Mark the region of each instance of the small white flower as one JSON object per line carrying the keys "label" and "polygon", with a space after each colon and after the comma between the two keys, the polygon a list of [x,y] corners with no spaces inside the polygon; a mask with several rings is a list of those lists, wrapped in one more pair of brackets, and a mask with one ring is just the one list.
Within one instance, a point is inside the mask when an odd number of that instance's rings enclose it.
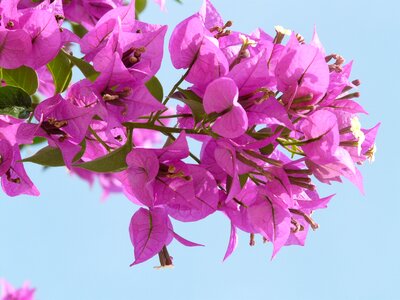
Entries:
{"label": "small white flower", "polygon": [[290,29],[286,29],[282,26],[281,25],[277,25],[274,27],[277,32],[282,34],[285,35],[290,36],[292,32]]}
{"label": "small white flower", "polygon": [[357,116],[351,118],[351,127],[350,129],[354,137],[357,139],[358,143],[358,155],[361,155],[362,145],[365,140],[365,136],[361,129],[361,124]]}

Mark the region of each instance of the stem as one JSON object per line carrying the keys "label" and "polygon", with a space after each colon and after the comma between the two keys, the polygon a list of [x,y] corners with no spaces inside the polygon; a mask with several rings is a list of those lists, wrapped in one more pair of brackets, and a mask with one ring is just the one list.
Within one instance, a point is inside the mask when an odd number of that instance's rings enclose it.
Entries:
{"label": "stem", "polygon": [[[168,119],[172,118],[187,117],[191,117],[194,115],[190,114],[177,114],[173,115],[168,115],[162,116],[164,115],[159,116],[158,119]],[[148,116],[150,117],[145,116],[147,117],[139,117],[139,119],[151,119],[152,117],[152,115]]]}
{"label": "stem", "polygon": [[[191,70],[193,63],[192,63],[184,74],[180,79],[173,87],[165,99],[162,104],[165,105],[166,105],[174,93],[178,88],[180,85],[185,79],[188,75]],[[194,62],[196,59],[193,61]]]}
{"label": "stem", "polygon": [[109,152],[113,151],[112,150],[112,148],[107,145],[94,130],[90,127],[89,126],[89,130],[99,143]]}
{"label": "stem", "polygon": [[144,129],[155,130],[164,133],[180,133],[184,131],[189,134],[207,134],[207,133],[201,130],[187,129],[178,128],[161,126],[149,123],[140,123],[128,122],[123,124],[126,127],[132,129]]}
{"label": "stem", "polygon": [[[198,56],[198,52],[197,52],[193,60],[184,74],[172,88],[168,95],[167,96],[162,103],[164,105],[166,105],[180,85],[186,78],[190,72],[192,67],[196,61]],[[163,110],[157,112],[153,118],[149,120],[149,123],[153,123],[154,125],[155,120],[157,120],[163,112],[167,111],[168,110],[167,108]]]}

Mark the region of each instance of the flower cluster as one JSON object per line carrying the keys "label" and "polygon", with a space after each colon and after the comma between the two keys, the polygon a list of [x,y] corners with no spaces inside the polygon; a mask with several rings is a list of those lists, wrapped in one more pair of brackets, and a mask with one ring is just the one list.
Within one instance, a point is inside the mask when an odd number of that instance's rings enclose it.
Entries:
{"label": "flower cluster", "polygon": [[2,292],[1,296],[1,300],[34,300],[35,289],[31,288],[28,283],[25,283],[22,288],[16,289],[9,283],[6,280],[2,279],[0,281],[0,287]]}
{"label": "flower cluster", "polygon": [[[315,32],[310,44],[301,36],[277,25],[274,37],[259,29],[249,34],[231,30],[233,21],[225,22],[210,2],[206,0],[199,11],[176,26],[169,41],[169,50],[173,66],[187,71],[165,98],[156,74],[162,63],[166,26],[149,24],[136,19],[135,2],[125,6],[119,1],[73,1],[63,4],[56,0],[17,6],[13,1],[1,3],[0,66],[6,70],[30,67],[39,77],[39,90],[49,98],[32,105],[27,121],[7,115],[0,116],[0,173],[3,189],[10,197],[21,194],[38,195],[38,191],[24,171],[23,162],[32,162],[48,166],[65,165],[70,171],[91,183],[97,178],[104,190],[104,198],[110,193],[124,193],[129,200],[141,207],[132,216],[129,231],[134,250],[134,265],[145,261],[158,254],[163,267],[174,263],[166,248],[174,239],[189,247],[201,245],[182,238],[175,232],[170,218],[183,222],[198,221],[218,211],[224,214],[230,222],[231,231],[225,258],[230,257],[236,246],[238,229],[250,234],[250,245],[254,245],[256,235],[273,245],[273,258],[283,246],[304,244],[309,228],[315,230],[319,225],[310,217],[314,211],[326,207],[332,196],[320,197],[311,176],[326,184],[347,178],[363,192],[362,177],[356,166],[373,159],[376,148],[374,143],[379,124],[370,129],[362,129],[358,115],[367,113],[357,102],[359,81],[350,79],[352,63],[344,64],[344,60],[339,54],[327,54]],[[71,85],[56,72],[63,62],[69,66],[76,65],[86,77]],[[47,140],[48,145],[31,157],[21,160],[20,147],[38,141]],[[81,38],[61,26],[64,19],[78,23],[87,31]],[[202,144],[200,156],[193,155],[187,139],[194,139]],[[72,56],[70,42],[78,43],[84,59]],[[172,98],[184,103],[175,108],[167,107]],[[5,77],[3,89],[14,85]],[[191,85],[185,89],[179,87],[184,80]],[[164,146],[160,147],[161,136],[167,137]]]}

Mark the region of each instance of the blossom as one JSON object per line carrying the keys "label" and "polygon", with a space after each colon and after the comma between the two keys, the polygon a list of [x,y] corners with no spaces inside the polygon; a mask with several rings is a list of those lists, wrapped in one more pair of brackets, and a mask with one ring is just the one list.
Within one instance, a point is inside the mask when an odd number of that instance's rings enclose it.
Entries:
{"label": "blossom", "polygon": [[34,300],[35,289],[30,287],[28,283],[25,283],[22,287],[17,289],[15,288],[9,283],[6,280],[2,279],[1,281],[0,279],[0,284],[2,292],[1,299],[4,300]]}
{"label": "blossom", "polygon": [[247,128],[248,124],[248,121],[246,113],[242,106],[238,102],[238,89],[234,81],[229,78],[219,78],[208,85],[204,97],[204,108],[207,114],[215,114],[218,116],[212,126],[213,130],[217,133],[225,137],[234,138],[243,134]]}

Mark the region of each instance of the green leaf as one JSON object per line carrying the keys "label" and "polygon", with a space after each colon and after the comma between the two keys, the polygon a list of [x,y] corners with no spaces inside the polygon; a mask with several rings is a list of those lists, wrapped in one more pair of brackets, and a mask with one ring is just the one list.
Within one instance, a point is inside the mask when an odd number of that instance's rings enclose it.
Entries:
{"label": "green leaf", "polygon": [[181,101],[189,106],[192,112],[195,122],[197,123],[203,120],[206,114],[204,110],[201,100],[202,99],[193,92],[189,90],[185,90],[181,89],[178,88],[179,92],[174,93],[171,98]]}
{"label": "green leaf", "polygon": [[139,13],[143,12],[147,5],[147,0],[136,0],[135,5],[136,14],[141,14]]}
{"label": "green leaf", "polygon": [[275,147],[274,146],[273,144],[268,144],[270,145],[264,146],[264,147],[260,149],[260,152],[264,155],[270,156],[269,155],[273,152]]}
{"label": "green leaf", "polygon": [[85,77],[92,81],[93,81],[101,74],[95,70],[93,66],[84,60],[80,58],[78,58],[65,52],[64,53],[70,60],[72,64],[79,68],[79,69]]}
{"label": "green leaf", "polygon": [[87,170],[96,172],[101,173],[106,173],[117,172],[125,170],[127,167],[126,161],[126,157],[132,149],[132,131],[128,130],[128,138],[126,143],[121,147],[111,152],[106,155],[92,161],[87,162],[74,165],[76,167],[82,168]]}
{"label": "green leaf", "polygon": [[73,65],[70,60],[66,55],[64,51],[61,50],[55,58],[51,62],[47,64],[47,68],[48,68],[52,75],[55,86],[56,94],[60,93],[66,90],[71,80],[72,76],[72,69]]}
{"label": "green leaf", "polygon": [[118,172],[123,170],[127,168],[126,157],[131,150],[131,146],[130,148],[127,144],[115,150],[104,156],[94,160],[79,164],[73,166],[77,167],[92,171],[102,173]]}
{"label": "green leaf", "polygon": [[22,89],[30,95],[33,95],[37,91],[38,85],[38,78],[37,74],[34,70],[26,66],[22,66],[16,69],[0,69],[1,75],[1,79],[5,81],[8,86],[18,87]]}
{"label": "green leaf", "polygon": [[249,177],[249,174],[248,173],[246,174],[239,175],[239,179],[241,188],[243,188],[247,181]]}
{"label": "green leaf", "polygon": [[51,167],[57,167],[64,166],[65,164],[63,159],[62,154],[59,148],[49,147],[51,146],[46,146],[33,155],[33,156],[23,159],[22,162],[30,162],[44,166]]}
{"label": "green leaf", "polygon": [[88,32],[88,30],[80,24],[74,23],[75,22],[70,22],[72,29],[73,33],[74,33],[81,38]]}
{"label": "green leaf", "polygon": [[161,102],[163,101],[163,96],[164,98],[163,92],[163,88],[160,82],[157,77],[154,76],[145,84],[147,88],[154,97]]}
{"label": "green leaf", "polygon": [[[61,152],[59,148],[52,147],[46,146],[31,156],[20,161],[23,162],[30,162],[41,165],[47,167],[55,167],[66,166]],[[81,158],[85,151],[86,147],[86,140],[83,140],[81,144],[82,148],[81,149],[74,158],[73,161],[75,162]],[[41,138],[38,140],[34,140],[34,144],[40,143],[46,139]]]}
{"label": "green leaf", "polygon": [[18,118],[27,118],[32,110],[32,102],[30,96],[23,90],[19,88],[11,86],[6,86],[4,87],[0,87],[0,114],[4,114],[11,115]]}

